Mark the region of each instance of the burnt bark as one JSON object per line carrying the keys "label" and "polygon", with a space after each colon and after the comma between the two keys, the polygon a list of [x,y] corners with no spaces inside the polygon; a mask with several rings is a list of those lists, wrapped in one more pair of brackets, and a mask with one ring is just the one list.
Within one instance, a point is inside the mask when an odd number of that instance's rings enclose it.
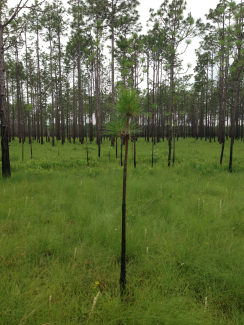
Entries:
{"label": "burnt bark", "polygon": [[[120,283],[120,288],[121,296],[125,293],[126,285],[126,188],[127,170],[127,166],[128,146],[129,134],[130,133],[126,132],[125,141],[125,156],[124,161],[123,182],[123,187],[122,208],[122,232],[121,253],[121,264]],[[127,120],[127,131],[129,127],[129,120]]]}
{"label": "burnt bark", "polygon": [[[6,108],[5,82],[5,78],[4,59],[3,36],[3,27],[1,24],[1,16],[0,19],[0,106],[1,128],[1,139],[2,161],[2,174],[3,178],[6,178],[11,176],[10,164],[9,154],[8,133],[7,115]],[[1,2],[0,4],[0,9],[1,7]]]}

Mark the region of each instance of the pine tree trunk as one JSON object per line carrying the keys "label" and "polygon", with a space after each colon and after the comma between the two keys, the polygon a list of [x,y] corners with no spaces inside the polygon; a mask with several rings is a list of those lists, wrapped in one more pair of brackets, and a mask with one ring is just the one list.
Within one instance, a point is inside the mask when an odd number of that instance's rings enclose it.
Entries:
{"label": "pine tree trunk", "polygon": [[17,95],[17,107],[18,125],[18,133],[19,143],[21,143],[21,136],[22,132],[21,123],[21,111],[20,94],[20,89],[19,72],[19,67],[18,52],[18,48],[16,45],[16,77]]}
{"label": "pine tree trunk", "polygon": [[[51,112],[52,116],[51,118],[52,120],[52,146],[56,145],[55,144],[54,124],[54,98],[53,81],[53,71],[52,54],[52,45],[51,36],[50,38],[49,44],[50,50],[50,55],[49,53],[50,63],[50,71],[51,89],[51,97],[52,113]],[[51,34],[51,27],[49,27],[49,34]]]}
{"label": "pine tree trunk", "polygon": [[123,159],[123,138],[124,137],[120,136],[121,140],[121,166],[123,166],[122,157]]}
{"label": "pine tree trunk", "polygon": [[[2,174],[3,178],[6,178],[11,176],[10,166],[9,151],[8,136],[8,132],[6,108],[5,86],[5,79],[4,74],[5,76],[4,61],[3,36],[3,28],[1,25],[1,16],[0,17],[0,106],[1,128],[1,139],[2,161]],[[0,2],[0,6],[1,8],[1,4]]]}
{"label": "pine tree trunk", "polygon": [[237,110],[239,98],[239,81],[235,81],[234,84],[234,101],[233,110],[231,118],[231,135],[230,152],[229,167],[229,171],[232,172],[232,168],[233,152],[233,147],[235,135],[236,117]]}
{"label": "pine tree trunk", "polygon": [[58,32],[58,51],[59,69],[59,106],[61,109],[61,130],[62,144],[66,143],[65,142],[65,127],[64,112],[63,101],[62,86],[62,82],[61,65],[61,47],[60,32]]}
{"label": "pine tree trunk", "polygon": [[149,116],[150,108],[149,93],[149,52],[147,55],[147,104],[148,108],[147,106],[148,111],[147,124],[147,142],[149,142]]}
{"label": "pine tree trunk", "polygon": [[7,90],[6,88],[7,92],[7,120],[8,130],[8,134],[9,142],[11,142],[11,134],[10,119],[10,109],[9,94],[8,79],[8,75],[6,72],[6,82]]}
{"label": "pine tree trunk", "polygon": [[170,73],[170,112],[169,119],[168,138],[168,145],[169,149],[168,158],[168,166],[170,166],[171,162],[171,151],[172,133],[172,119],[173,109],[174,91],[174,56],[175,55],[171,54],[171,58]]}
{"label": "pine tree trunk", "polygon": [[134,168],[136,168],[136,136],[134,136]]}
{"label": "pine tree trunk", "polygon": [[[39,100],[39,109],[37,113],[38,117],[37,118],[37,139],[40,143],[40,136],[41,138],[41,144],[43,144],[43,131],[42,114],[42,101],[41,84],[40,66],[39,43],[39,35],[38,26],[37,28],[37,64],[38,82]],[[39,118],[40,120],[40,125],[41,131],[40,129],[41,135],[39,132]],[[38,19],[37,21],[37,26],[38,24]],[[39,115],[40,112],[40,117]]]}
{"label": "pine tree trunk", "polygon": [[78,98],[79,124],[79,140],[83,145],[84,141],[84,131],[83,110],[83,98],[82,94],[81,77],[81,69],[80,64],[81,66],[80,49],[80,45],[79,43],[78,54],[77,66],[78,72]]}
{"label": "pine tree trunk", "polygon": [[12,81],[11,93],[12,97],[12,140],[14,140],[15,134],[14,121],[15,123],[14,114],[14,96],[13,83],[13,79]]}
{"label": "pine tree trunk", "polygon": [[208,135],[208,125],[207,121],[208,113],[208,78],[209,80],[208,75],[208,65],[207,68],[207,76],[206,91],[206,101],[205,106],[206,104],[205,120],[205,141],[207,141]]}
{"label": "pine tree trunk", "polygon": [[127,119],[127,129],[126,134],[125,153],[124,163],[123,180],[123,187],[122,208],[122,227],[121,258],[121,265],[120,284],[120,288],[121,296],[125,293],[126,285],[126,189],[127,169],[127,164],[128,148],[129,132],[128,134],[129,123],[129,119]]}
{"label": "pine tree trunk", "polygon": [[76,104],[75,87],[75,65],[73,68],[73,142],[75,145],[76,131],[77,122],[76,113]]}

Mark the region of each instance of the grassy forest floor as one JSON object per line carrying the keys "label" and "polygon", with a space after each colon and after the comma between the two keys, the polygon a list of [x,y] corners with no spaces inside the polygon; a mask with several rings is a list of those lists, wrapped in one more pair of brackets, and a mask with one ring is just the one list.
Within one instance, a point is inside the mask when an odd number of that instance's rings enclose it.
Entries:
{"label": "grassy forest floor", "polygon": [[[216,142],[210,143],[190,138],[176,142],[176,161],[174,167],[167,168],[168,142],[156,143],[154,155],[155,163],[151,168],[151,144],[140,138],[137,142],[137,168],[133,166],[132,142],[130,143],[127,188],[127,278],[128,296],[121,302],[119,288],[121,233],[122,172],[119,158],[115,160],[115,151],[107,140],[101,145],[101,158],[97,158],[97,148],[95,144],[89,145],[89,166],[86,165],[86,145],[65,143],[52,147],[50,143],[38,144],[33,142],[33,160],[30,159],[30,148],[28,144],[24,144],[24,162],[22,162],[22,147],[16,140],[10,144],[12,178],[0,181],[0,324],[13,325],[82,324],[147,325],[244,324],[244,143],[237,140],[234,145],[233,174],[228,173],[229,140],[227,141],[222,168],[219,164],[221,146]],[[94,297],[100,293],[93,309]]]}

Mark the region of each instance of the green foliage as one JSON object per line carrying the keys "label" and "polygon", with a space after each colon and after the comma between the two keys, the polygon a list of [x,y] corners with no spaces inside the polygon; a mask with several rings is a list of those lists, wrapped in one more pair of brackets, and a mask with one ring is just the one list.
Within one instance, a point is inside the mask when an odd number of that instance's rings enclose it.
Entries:
{"label": "green foliage", "polygon": [[106,129],[105,134],[117,136],[121,133],[124,133],[125,131],[125,125],[124,118],[120,115],[115,114],[110,122],[104,125],[104,126]]}
{"label": "green foliage", "polygon": [[119,96],[118,100],[116,104],[116,109],[125,119],[138,115],[141,109],[140,108],[140,104],[136,90],[128,89],[122,89]]}

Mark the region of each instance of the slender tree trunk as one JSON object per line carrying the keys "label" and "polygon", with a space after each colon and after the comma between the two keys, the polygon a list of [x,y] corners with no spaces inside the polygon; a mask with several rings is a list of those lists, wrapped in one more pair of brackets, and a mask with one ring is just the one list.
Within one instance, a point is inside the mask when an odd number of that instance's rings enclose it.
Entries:
{"label": "slender tree trunk", "polygon": [[123,187],[122,208],[122,240],[121,245],[122,243],[121,252],[121,265],[120,284],[120,288],[121,294],[122,296],[125,292],[126,284],[126,188],[127,168],[127,162],[128,150],[129,130],[129,119],[127,119],[126,137],[125,150],[124,166],[123,177]]}
{"label": "slender tree trunk", "polygon": [[66,105],[66,120],[67,136],[67,140],[70,141],[70,137],[69,122],[69,104],[70,100],[69,97],[70,92],[69,91],[69,85],[68,80],[66,84],[67,90],[67,95],[66,93],[67,98]]}
{"label": "slender tree trunk", "polygon": [[234,101],[233,110],[231,118],[231,135],[230,152],[229,167],[229,171],[232,172],[232,168],[233,152],[233,146],[234,142],[235,134],[236,118],[237,108],[239,104],[238,102],[239,100],[239,81],[235,81],[234,84]]}
{"label": "slender tree trunk", "polygon": [[11,142],[11,134],[10,119],[10,109],[9,94],[9,86],[8,86],[9,84],[8,73],[6,73],[6,85],[7,89],[6,87],[7,93],[7,120],[8,130],[8,134],[9,142]]}
{"label": "slender tree trunk", "polygon": [[[49,56],[50,60],[50,71],[51,89],[51,96],[52,114],[52,118],[51,116],[52,122],[52,146],[56,145],[55,144],[55,140],[54,123],[54,97],[53,80],[53,71],[52,54],[52,42],[51,37],[50,38],[49,40],[50,52]],[[51,26],[49,26],[49,35],[50,37],[51,35]]]}
{"label": "slender tree trunk", "polygon": [[[8,130],[6,108],[5,82],[5,78],[4,59],[3,28],[1,24],[1,11],[0,13],[0,106],[1,128],[1,139],[2,161],[2,174],[3,178],[6,178],[11,176],[10,164],[9,153],[8,134]],[[0,2],[0,9],[1,7],[1,0]]]}
{"label": "slender tree trunk", "polygon": [[123,138],[124,137],[120,136],[121,140],[121,166],[123,166],[122,157],[123,159]]}
{"label": "slender tree trunk", "polygon": [[61,110],[61,130],[62,144],[66,143],[65,142],[65,127],[64,110],[63,101],[62,86],[62,82],[61,65],[61,47],[60,32],[58,32],[58,51],[59,69],[59,106]]}
{"label": "slender tree trunk", "polygon": [[173,126],[173,165],[174,167],[175,155],[175,126]]}
{"label": "slender tree trunk", "polygon": [[56,94],[55,102],[56,106],[56,140],[60,140],[61,139],[60,134],[60,120],[59,107],[59,103],[58,88],[58,84],[57,71],[55,66],[55,78]]}
{"label": "slender tree trunk", "polygon": [[134,136],[134,168],[136,168],[136,136]]}
{"label": "slender tree trunk", "polygon": [[[40,117],[41,137],[41,144],[43,144],[43,131],[42,114],[42,101],[41,84],[40,66],[39,43],[39,32],[38,27],[37,28],[37,66],[38,82],[39,100],[39,108],[37,112],[37,139],[40,143],[39,123],[39,119]],[[37,21],[37,26],[38,26],[38,19]],[[40,115],[39,117],[39,113],[40,111]]]}
{"label": "slender tree trunk", "polygon": [[[225,114],[226,108],[227,92],[227,88],[225,85],[224,90],[224,92],[223,97],[224,95],[223,103],[222,120],[222,146],[220,160],[220,164],[222,165],[224,149],[225,145]],[[225,69],[225,80],[229,79],[228,78],[229,63],[228,65],[228,63],[229,57],[228,58]]]}
{"label": "slender tree trunk", "polygon": [[171,56],[170,73],[170,108],[169,123],[169,127],[168,132],[169,130],[168,141],[169,150],[168,157],[168,166],[170,166],[171,160],[171,151],[172,133],[172,117],[174,106],[173,108],[174,92],[174,55],[172,52]]}
{"label": "slender tree trunk", "polygon": [[208,125],[207,121],[208,115],[208,80],[209,82],[208,73],[208,64],[207,67],[207,76],[206,91],[206,100],[205,107],[206,105],[205,121],[205,141],[207,141],[208,135]]}
{"label": "slender tree trunk", "polygon": [[[111,16],[111,77],[112,95],[112,104],[111,115],[115,114],[114,113],[115,99],[115,88],[114,83],[115,85],[114,78],[115,80],[114,62],[114,15],[115,17],[114,8],[114,0],[112,0],[111,5],[112,5],[111,10],[112,15]],[[114,137],[112,134],[111,139],[111,146],[114,146]]]}
{"label": "slender tree trunk", "polygon": [[97,41],[98,43],[96,49],[96,62],[95,79],[95,83],[96,101],[96,121],[97,137],[98,153],[98,157],[100,157],[100,68],[100,58],[99,41],[100,37],[99,32],[97,27]]}
{"label": "slender tree trunk", "polygon": [[15,134],[14,122],[15,122],[14,102],[14,96],[13,83],[13,79],[12,81],[11,93],[12,97],[12,140],[14,140]]}
{"label": "slender tree trunk", "polygon": [[17,106],[18,124],[18,133],[19,143],[21,143],[21,137],[22,132],[21,123],[21,105],[20,100],[21,102],[20,95],[20,88],[19,71],[19,65],[18,52],[18,48],[16,45],[16,76],[17,94]]}
{"label": "slender tree trunk", "polygon": [[78,55],[77,65],[78,75],[78,98],[79,124],[79,140],[81,143],[82,145],[84,142],[84,130],[83,111],[83,98],[81,82],[81,62],[80,53],[81,49],[80,48],[80,44],[79,42]]}
{"label": "slender tree trunk", "polygon": [[147,106],[148,111],[147,124],[147,142],[149,142],[149,128],[150,130],[149,121],[149,117],[150,107],[149,92],[149,53],[147,53],[147,104],[148,108]]}
{"label": "slender tree trunk", "polygon": [[73,68],[73,142],[75,145],[76,131],[77,122],[76,113],[76,104],[75,87],[75,65]]}

